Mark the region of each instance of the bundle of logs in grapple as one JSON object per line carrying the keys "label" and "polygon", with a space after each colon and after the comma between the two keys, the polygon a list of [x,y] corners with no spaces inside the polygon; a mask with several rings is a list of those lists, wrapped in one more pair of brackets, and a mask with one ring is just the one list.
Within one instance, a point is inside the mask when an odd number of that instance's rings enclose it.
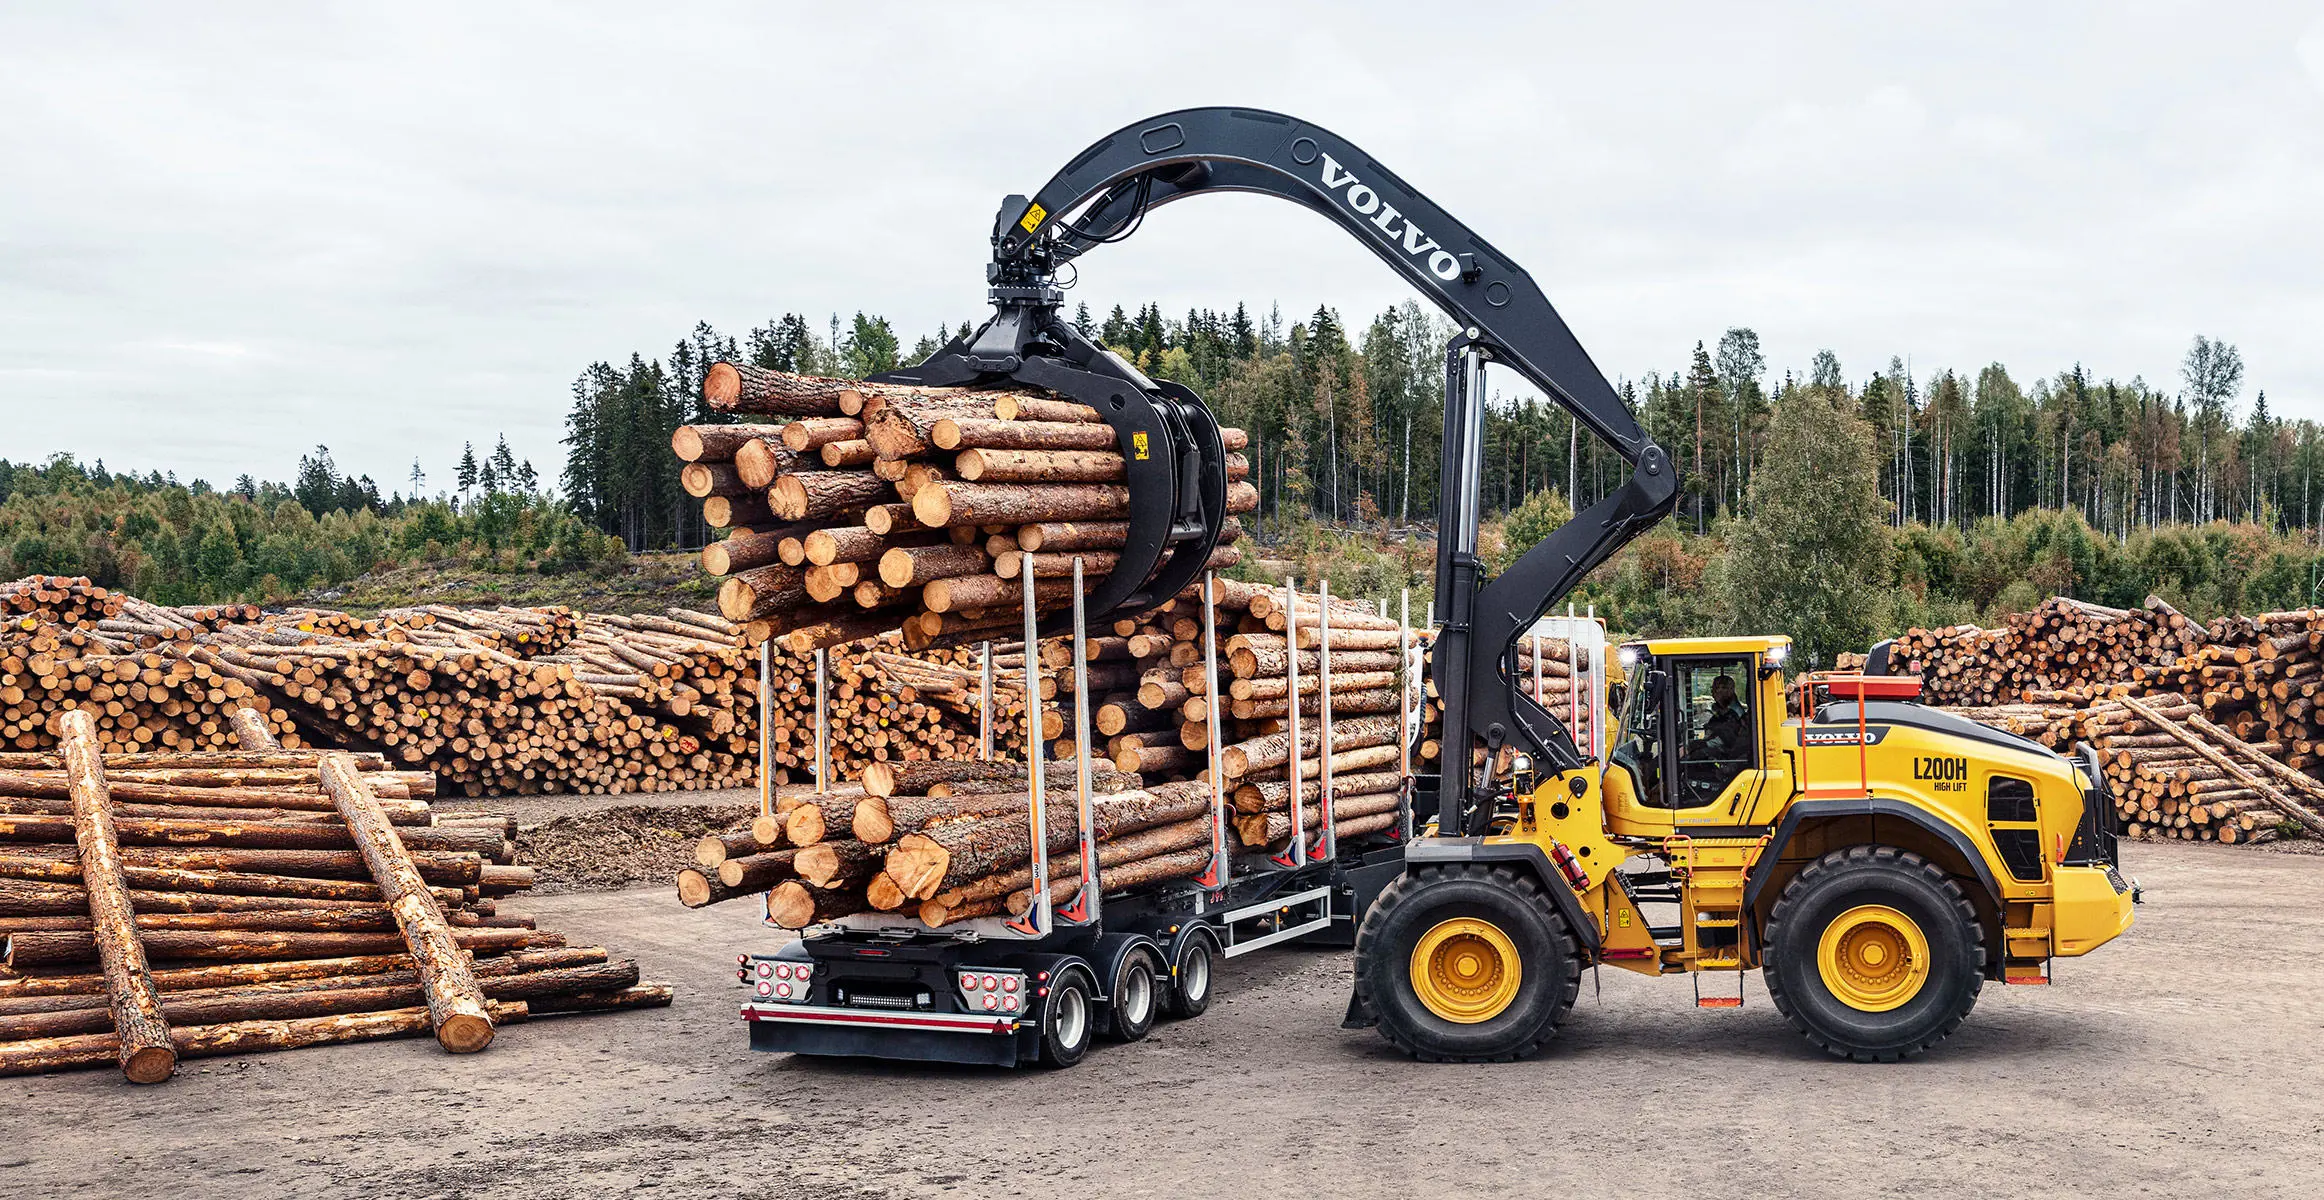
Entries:
{"label": "bundle of logs in grapple", "polygon": [[482,1050],[497,1026],[539,1014],[667,1005],[671,988],[640,981],[637,965],[567,941],[497,903],[532,883],[531,869],[512,865],[514,821],[506,816],[433,814],[433,775],[392,769],[379,754],[284,749],[255,709],[228,714],[242,749],[105,755],[89,708],[62,713],[54,753],[0,752],[0,1076],[116,1063],[140,1084],[168,1079],[178,1059],[433,1032],[448,1051]]}
{"label": "bundle of logs in grapple", "polygon": [[2324,833],[2324,740],[2317,705],[2324,688],[2324,610],[2312,609],[2220,618],[2200,626],[2151,596],[2142,608],[2126,611],[2055,598],[1997,631],[1912,631],[1897,640],[1892,670],[1923,675],[1925,697],[1965,716],[2034,738],[2064,752],[2085,741],[2100,751],[2119,819],[2134,836],[2231,842],[2264,841],[2288,832]]}
{"label": "bundle of logs in grapple", "polygon": [[[756,779],[758,663],[740,628],[716,616],[681,609],[627,616],[586,614],[555,607],[466,610],[434,605],[386,612],[372,619],[306,608],[269,615],[247,605],[165,609],[73,579],[35,577],[0,587],[0,747],[31,751],[54,746],[54,714],[75,707],[90,710],[108,751],[212,749],[234,745],[227,714],[252,706],[288,746],[307,744],[381,751],[402,767],[434,770],[449,791],[626,792],[741,785]],[[959,683],[969,648],[905,653],[899,633],[831,654],[827,679],[833,764],[849,773],[874,760],[966,757],[977,752],[977,690]],[[772,756],[784,778],[812,764],[813,658],[788,652],[773,654]],[[1006,753],[1021,700],[996,687],[996,724]]]}
{"label": "bundle of logs in grapple", "polygon": [[[1072,560],[1080,558],[1085,590],[1110,575],[1126,543],[1130,506],[1125,460],[1114,431],[1091,406],[1019,391],[917,388],[797,375],[722,362],[705,373],[704,399],[715,411],[789,419],[775,423],[683,426],[672,437],[684,488],[702,501],[705,521],[728,535],[703,551],[704,569],[723,578],[718,597],[723,616],[802,651],[898,629],[911,649],[1005,635],[1017,625],[1028,570],[1043,611],[1070,603]],[[1224,429],[1229,514],[1257,508],[1242,430]],[[1221,569],[1239,560],[1239,523],[1230,519],[1210,564]]]}
{"label": "bundle of logs in grapple", "polygon": [[[1102,888],[1109,893],[1194,877],[1211,861],[1214,831],[1208,748],[1214,704],[1222,743],[1216,764],[1227,805],[1221,839],[1234,854],[1281,853],[1294,838],[1291,777],[1291,670],[1298,676],[1300,774],[1298,831],[1311,846],[1322,837],[1328,782],[1332,834],[1345,844],[1399,837],[1404,799],[1406,682],[1399,627],[1367,604],[1332,602],[1327,655],[1318,596],[1300,594],[1294,615],[1279,589],[1218,580],[1214,604],[1219,696],[1210,692],[1200,594],[1191,590],[1150,613],[1094,633],[1077,679],[1068,639],[1038,644],[1036,682],[1052,758],[1044,767],[1053,898],[1068,899],[1081,880],[1076,773],[1082,748],[1070,733],[1079,682],[1087,680],[1091,730],[1092,824]],[[729,833],[705,838],[678,884],[681,900],[692,907],[765,892],[769,918],[792,929],[870,909],[940,927],[976,917],[1022,914],[1031,903],[1031,798],[1027,768],[1021,761],[872,764],[858,779],[823,794],[787,788],[774,799],[774,812]],[[1328,757],[1323,735],[1327,695],[1331,725]]]}

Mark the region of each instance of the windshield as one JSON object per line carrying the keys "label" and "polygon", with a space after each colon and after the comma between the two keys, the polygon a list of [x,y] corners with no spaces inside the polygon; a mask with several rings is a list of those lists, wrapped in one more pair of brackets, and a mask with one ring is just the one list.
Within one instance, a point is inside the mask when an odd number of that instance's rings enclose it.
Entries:
{"label": "windshield", "polygon": [[1642,657],[1628,672],[1629,687],[1613,757],[1640,772],[1640,784],[1650,783],[1655,767],[1659,762],[1662,732],[1660,728],[1660,707],[1656,701],[1653,681],[1658,669],[1651,658]]}

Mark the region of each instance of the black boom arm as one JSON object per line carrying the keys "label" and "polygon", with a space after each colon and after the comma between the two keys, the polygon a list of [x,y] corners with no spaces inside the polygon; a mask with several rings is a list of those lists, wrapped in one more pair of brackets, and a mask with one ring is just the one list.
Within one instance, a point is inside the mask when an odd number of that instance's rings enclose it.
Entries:
{"label": "black boom arm", "polygon": [[[1571,770],[1583,762],[1567,729],[1518,686],[1512,654],[1520,633],[1612,554],[1672,510],[1678,493],[1674,469],[1525,270],[1354,146],[1326,130],[1284,115],[1252,109],[1202,108],[1169,113],[1124,128],[1087,148],[1029,199],[1011,196],[997,218],[989,280],[1000,313],[986,327],[947,350],[990,371],[1010,371],[1027,325],[1055,326],[1054,268],[1094,247],[1129,235],[1152,207],[1208,191],[1255,192],[1290,200],[1333,219],[1460,323],[1461,331],[1448,349],[1436,587],[1442,630],[1432,657],[1437,688],[1446,705],[1446,738],[1436,787],[1440,833],[1480,832],[1492,806],[1473,791],[1466,735],[1482,738],[1491,752],[1514,743],[1549,771]],[[1476,555],[1485,362],[1501,362],[1544,392],[1632,464],[1633,476],[1621,490],[1579,514],[1488,583]],[[1047,315],[1014,316],[1046,305]]]}

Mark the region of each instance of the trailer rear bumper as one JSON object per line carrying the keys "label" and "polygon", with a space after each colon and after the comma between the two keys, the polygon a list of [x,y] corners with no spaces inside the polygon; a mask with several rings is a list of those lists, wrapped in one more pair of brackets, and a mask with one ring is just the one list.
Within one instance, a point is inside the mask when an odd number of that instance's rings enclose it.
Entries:
{"label": "trailer rear bumper", "polygon": [[756,1051],[1014,1066],[1036,1053],[1037,1038],[1016,1036],[1021,1032],[1032,1033],[1032,1025],[1021,1019],[982,1014],[887,1011],[847,1007],[747,1004],[740,1011],[749,1028],[751,1048]]}

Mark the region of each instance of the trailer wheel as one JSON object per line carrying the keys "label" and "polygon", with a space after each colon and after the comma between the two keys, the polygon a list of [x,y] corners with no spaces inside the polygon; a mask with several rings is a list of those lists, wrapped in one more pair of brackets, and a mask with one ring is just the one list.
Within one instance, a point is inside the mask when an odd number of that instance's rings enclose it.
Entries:
{"label": "trailer wheel", "polygon": [[1125,952],[1116,971],[1112,987],[1109,991],[1111,1016],[1109,1038],[1126,1043],[1142,1040],[1151,1030],[1158,1016],[1162,1003],[1158,956],[1144,945]]}
{"label": "trailer wheel", "polygon": [[1982,987],[1985,949],[1975,909],[1949,874],[1922,856],[1890,847],[1856,846],[1828,853],[1798,873],[1772,908],[1763,939],[1767,948],[1764,978],[1776,1006],[1808,1039],[1834,1056],[1856,1060],[1891,1062],[1920,1053],[1950,1035],[1972,1010]]}
{"label": "trailer wheel", "polygon": [[1354,969],[1359,999],[1378,1019],[1379,1032],[1401,1050],[1425,1061],[1460,1062],[1506,1061],[1530,1056],[1552,1038],[1576,998],[1581,967],[1578,942],[1534,876],[1508,867],[1479,863],[1425,866],[1404,875],[1384,890],[1365,916],[1356,938]]}
{"label": "trailer wheel", "polygon": [[1041,1062],[1044,1067],[1059,1069],[1070,1067],[1082,1060],[1090,1046],[1095,1023],[1095,982],[1084,968],[1074,965],[1056,975],[1043,1002],[1041,1025]]}
{"label": "trailer wheel", "polygon": [[1214,969],[1217,958],[1217,941],[1207,930],[1197,929],[1189,934],[1180,945],[1171,983],[1167,991],[1167,1000],[1173,1016],[1183,1019],[1200,1016],[1210,1004],[1214,987]]}

